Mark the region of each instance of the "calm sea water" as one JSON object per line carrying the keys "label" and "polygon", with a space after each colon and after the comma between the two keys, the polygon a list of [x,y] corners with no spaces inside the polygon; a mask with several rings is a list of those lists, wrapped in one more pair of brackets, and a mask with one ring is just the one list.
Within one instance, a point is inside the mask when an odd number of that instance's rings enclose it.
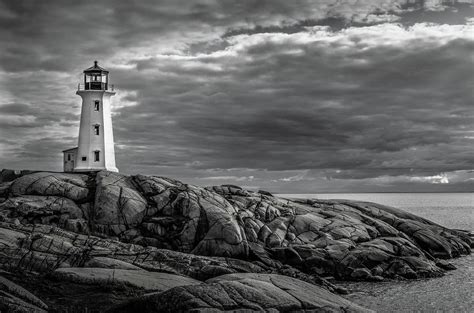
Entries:
{"label": "calm sea water", "polygon": [[[351,290],[351,294],[346,296],[350,300],[378,312],[474,312],[474,257],[472,255],[452,260],[453,264],[457,266],[457,270],[448,272],[444,277],[438,278],[402,281],[390,281],[374,283],[362,282],[340,283],[345,287]],[[374,202],[400,208],[449,228],[470,230],[474,232],[474,193],[368,193],[366,194],[303,194],[281,195],[279,196],[287,197],[329,199],[347,199]]]}

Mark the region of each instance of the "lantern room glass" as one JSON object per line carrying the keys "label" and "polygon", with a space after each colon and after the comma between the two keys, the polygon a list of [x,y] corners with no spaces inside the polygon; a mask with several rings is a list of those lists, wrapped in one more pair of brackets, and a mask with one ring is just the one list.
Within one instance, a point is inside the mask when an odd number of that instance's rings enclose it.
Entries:
{"label": "lantern room glass", "polygon": [[108,88],[108,74],[104,73],[86,73],[84,74],[85,82],[84,80],[86,90],[107,90]]}
{"label": "lantern room glass", "polygon": [[99,66],[97,61],[94,61],[94,66],[84,70],[84,86],[85,90],[108,90],[108,71],[103,68]]}

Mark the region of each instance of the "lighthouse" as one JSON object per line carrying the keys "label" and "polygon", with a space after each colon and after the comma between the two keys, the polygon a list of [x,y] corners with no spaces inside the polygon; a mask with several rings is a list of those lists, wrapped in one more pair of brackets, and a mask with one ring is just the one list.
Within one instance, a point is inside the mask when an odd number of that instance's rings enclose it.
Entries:
{"label": "lighthouse", "polygon": [[82,98],[82,104],[78,143],[77,147],[63,151],[64,159],[64,172],[83,172],[105,170],[118,172],[115,162],[115,156],[113,130],[111,112],[111,97],[115,95],[114,88],[109,82],[109,72],[105,69],[99,66],[97,61],[94,61],[94,65],[83,71],[84,78],[83,84],[79,84],[76,94]]}

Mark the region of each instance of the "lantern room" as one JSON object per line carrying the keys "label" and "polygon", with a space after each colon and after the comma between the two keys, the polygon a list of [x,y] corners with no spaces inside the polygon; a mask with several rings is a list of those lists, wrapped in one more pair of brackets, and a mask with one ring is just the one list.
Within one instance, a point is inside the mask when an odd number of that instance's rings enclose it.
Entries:
{"label": "lantern room", "polygon": [[99,66],[97,61],[94,61],[94,66],[84,70],[84,90],[108,90],[108,83],[109,77],[108,79],[109,72],[105,69]]}

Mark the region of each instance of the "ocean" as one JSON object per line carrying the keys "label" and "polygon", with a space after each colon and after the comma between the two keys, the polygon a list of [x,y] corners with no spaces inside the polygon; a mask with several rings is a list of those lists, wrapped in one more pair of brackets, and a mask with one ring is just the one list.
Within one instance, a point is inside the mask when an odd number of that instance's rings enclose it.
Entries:
{"label": "ocean", "polygon": [[[346,298],[363,306],[381,312],[474,312],[474,258],[472,254],[468,256],[450,260],[458,269],[450,271],[443,277],[439,278],[399,281],[371,282],[337,282],[352,291]],[[430,220],[448,228],[469,230],[474,232],[474,193],[369,193],[339,194],[287,194],[278,196],[293,198],[345,199],[374,202],[399,208]]]}

